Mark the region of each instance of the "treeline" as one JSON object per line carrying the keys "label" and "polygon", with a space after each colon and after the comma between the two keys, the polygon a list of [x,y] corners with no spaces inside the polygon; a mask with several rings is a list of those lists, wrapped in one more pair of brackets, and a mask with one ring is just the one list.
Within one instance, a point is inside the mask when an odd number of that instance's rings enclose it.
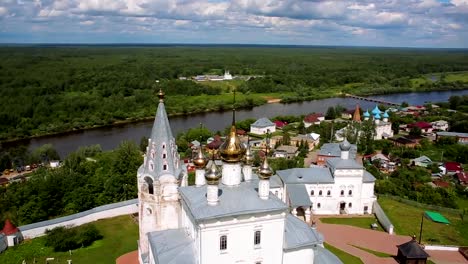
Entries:
{"label": "treeline", "polygon": [[[226,110],[227,99],[220,97],[227,89],[209,86],[189,81],[176,80],[182,76],[186,77],[214,72],[220,74],[225,68],[235,75],[257,76],[239,86],[239,90],[244,93],[288,92],[292,94],[284,98],[284,102],[336,96],[336,87],[341,87],[339,91],[363,93],[370,91],[381,93],[405,89],[410,79],[429,73],[463,71],[468,71],[468,56],[465,51],[361,48],[286,48],[264,47],[89,47],[0,47],[0,140],[32,136],[109,124],[130,119],[135,120],[153,116],[157,105],[157,91],[161,86],[170,97],[169,113],[185,114],[210,110]],[[266,101],[239,97],[239,103],[244,107],[251,107]],[[442,81],[430,85],[447,86]],[[200,96],[193,100],[189,100],[193,96]],[[155,84],[155,80],[160,80],[159,85]]]}
{"label": "treeline", "polygon": [[50,219],[60,216],[72,214],[87,210],[98,206],[130,199],[137,197],[137,179],[136,175],[137,169],[143,162],[141,153],[136,145],[131,142],[123,142],[117,149],[107,152],[102,152],[99,146],[84,147],[70,154],[64,161],[61,167],[54,169],[41,168],[35,172],[23,183],[13,183],[6,187],[0,187],[0,221],[2,224],[7,217],[17,225],[22,225]]}

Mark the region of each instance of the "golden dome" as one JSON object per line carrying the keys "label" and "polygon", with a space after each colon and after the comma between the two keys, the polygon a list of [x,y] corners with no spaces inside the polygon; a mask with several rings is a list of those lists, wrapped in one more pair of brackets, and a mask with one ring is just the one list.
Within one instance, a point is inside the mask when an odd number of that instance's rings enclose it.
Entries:
{"label": "golden dome", "polygon": [[267,180],[272,176],[273,172],[268,163],[268,161],[266,155],[263,161],[263,162],[259,168],[258,173],[259,171],[259,178],[262,179]]}
{"label": "golden dome", "polygon": [[164,102],[164,98],[165,94],[162,90],[161,88],[158,93],[159,100],[160,102]]}
{"label": "golden dome", "polygon": [[198,150],[198,154],[197,154],[196,158],[193,159],[193,162],[196,168],[199,169],[203,169],[206,165],[208,161],[204,155],[202,149],[201,145],[200,145]]}
{"label": "golden dome", "polygon": [[254,156],[251,150],[249,143],[248,142],[248,146],[247,146],[243,162],[248,165],[252,165],[254,160]]}
{"label": "golden dome", "polygon": [[243,158],[246,151],[245,148],[236,134],[236,128],[234,124],[231,127],[229,135],[227,137],[225,142],[220,146],[219,150],[221,157],[224,162],[231,163],[235,163],[240,162]]}
{"label": "golden dome", "polygon": [[220,177],[221,179],[221,174],[216,165],[214,160],[212,160],[212,164],[211,164],[210,168],[207,169],[205,173],[205,177],[207,184],[212,185],[217,185],[219,182]]}

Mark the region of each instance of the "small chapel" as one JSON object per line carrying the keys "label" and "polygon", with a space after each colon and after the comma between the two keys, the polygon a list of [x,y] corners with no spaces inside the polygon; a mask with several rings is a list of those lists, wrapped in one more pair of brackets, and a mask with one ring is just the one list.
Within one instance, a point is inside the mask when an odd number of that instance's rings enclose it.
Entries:
{"label": "small chapel", "polygon": [[188,176],[186,168],[180,159],[164,105],[164,93],[159,91],[159,103],[143,163],[138,170],[139,228],[138,255],[140,264],[189,263],[205,264],[212,263],[278,263],[310,264],[315,263],[342,263],[336,256],[323,247],[324,238],[317,230],[291,213],[291,208],[271,192],[271,184],[273,173],[265,157],[257,171],[252,168],[253,156],[249,146],[245,146],[236,135],[235,110],[229,134],[218,150],[222,162],[219,167],[214,160],[210,161],[204,156],[200,145],[198,155],[194,161],[196,168],[195,185],[188,187]]}

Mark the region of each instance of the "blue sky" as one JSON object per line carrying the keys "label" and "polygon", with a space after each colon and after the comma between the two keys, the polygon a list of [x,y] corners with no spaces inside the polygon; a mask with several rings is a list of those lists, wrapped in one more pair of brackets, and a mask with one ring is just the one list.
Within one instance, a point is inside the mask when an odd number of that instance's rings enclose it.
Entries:
{"label": "blue sky", "polygon": [[303,0],[124,0],[0,0],[0,43],[221,43],[258,44],[338,45],[417,47],[455,48],[468,48],[468,0],[387,0],[375,1],[359,0],[353,1]]}

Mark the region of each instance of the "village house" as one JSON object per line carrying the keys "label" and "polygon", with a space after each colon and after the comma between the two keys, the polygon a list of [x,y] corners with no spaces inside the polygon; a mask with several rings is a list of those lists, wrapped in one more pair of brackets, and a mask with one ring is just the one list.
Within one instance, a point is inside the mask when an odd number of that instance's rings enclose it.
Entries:
{"label": "village house", "polygon": [[267,118],[264,117],[259,119],[250,125],[250,133],[256,134],[259,135],[263,135],[268,133],[272,133],[276,131],[276,127],[275,123],[274,123]]}
{"label": "village house", "polygon": [[277,148],[273,154],[273,157],[278,158],[282,158],[291,159],[297,156],[298,154],[298,147],[294,146],[282,145]]}
{"label": "village house", "polygon": [[457,180],[459,184],[466,186],[468,185],[468,172],[462,171],[463,172],[459,172],[455,174]]}
{"label": "village house", "polygon": [[449,126],[447,121],[443,120],[439,120],[437,121],[431,122],[433,129],[433,130],[438,131],[448,131]]}
{"label": "village house", "polygon": [[410,160],[410,164],[414,166],[418,166],[427,168],[428,166],[432,165],[432,160],[426,156],[425,157],[424,155],[417,158],[413,159]]}
{"label": "village house", "polygon": [[437,140],[442,137],[450,137],[457,138],[459,143],[464,144],[468,144],[468,133],[452,132],[437,132],[436,135],[437,135],[436,138]]}
{"label": "village house", "polygon": [[319,125],[321,122],[325,120],[325,118],[323,114],[321,113],[314,113],[306,116],[303,120],[304,127],[306,128],[311,127],[309,126],[316,124],[314,125]]}
{"label": "village house", "polygon": [[307,134],[298,134],[297,136],[291,137],[290,142],[291,140],[291,145],[296,146],[300,144],[302,142],[306,142],[308,145],[309,150],[311,150],[315,148],[320,142],[320,135],[316,133],[311,133]]}
{"label": "village house", "polygon": [[412,128],[416,127],[422,130],[420,131],[425,134],[430,133],[434,130],[433,129],[432,124],[427,122],[420,121],[418,122],[412,123],[407,125],[406,127],[406,131],[409,132],[410,132]]}
{"label": "village house", "polygon": [[[325,166],[328,159],[331,158],[336,158],[340,157],[341,153],[339,145],[339,143],[324,143],[318,153],[317,158],[316,164],[319,166]],[[351,144],[351,147],[349,151],[349,159],[356,159],[357,147],[355,144]]]}
{"label": "village house", "polygon": [[445,170],[445,174],[452,175],[456,174],[457,173],[462,172],[463,170],[460,163],[456,162],[445,162],[444,165]]}

